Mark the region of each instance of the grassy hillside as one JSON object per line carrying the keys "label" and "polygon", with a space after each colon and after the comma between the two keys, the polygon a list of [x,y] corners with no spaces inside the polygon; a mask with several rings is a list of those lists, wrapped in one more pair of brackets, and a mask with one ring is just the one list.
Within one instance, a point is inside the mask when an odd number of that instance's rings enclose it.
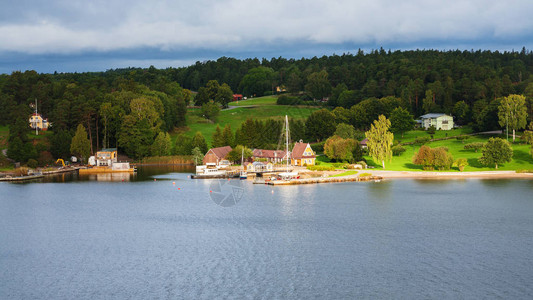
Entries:
{"label": "grassy hillside", "polygon": [[[319,107],[300,107],[276,105],[276,97],[269,97],[263,97],[240,101],[237,108],[226,109],[221,111],[216,123],[213,123],[200,116],[200,109],[196,108],[190,108],[187,114],[187,124],[188,130],[186,134],[192,136],[198,131],[202,133],[210,145],[213,134],[218,123],[222,129],[226,124],[230,124],[233,132],[248,118],[263,120],[271,118],[282,120],[287,114],[290,118],[301,119],[305,119],[314,111]],[[173,143],[179,133],[174,133],[172,135]],[[232,102],[229,106],[237,106],[237,102]]]}
{"label": "grassy hillside", "polygon": [[[464,145],[468,143],[477,142],[487,142],[491,135],[479,135],[477,136],[472,136],[463,143],[455,139],[437,141],[425,144],[433,148],[438,147],[447,147],[455,160],[459,158],[466,158],[468,162],[469,166],[465,167],[464,171],[483,171],[494,170],[494,168],[489,168],[482,165],[477,161],[481,155],[481,151],[477,152],[470,150],[464,150]],[[498,170],[506,170],[533,169],[533,158],[529,152],[531,146],[517,143],[512,144],[514,152],[512,162],[500,165]],[[412,164],[412,158],[419,149],[421,145],[405,145],[406,150],[401,156],[393,156],[392,162],[385,164],[387,170],[410,171],[422,171],[422,166]],[[374,163],[370,157],[365,157],[370,165],[381,167]],[[459,171],[455,166],[451,171]],[[502,134],[500,138],[506,138]]]}

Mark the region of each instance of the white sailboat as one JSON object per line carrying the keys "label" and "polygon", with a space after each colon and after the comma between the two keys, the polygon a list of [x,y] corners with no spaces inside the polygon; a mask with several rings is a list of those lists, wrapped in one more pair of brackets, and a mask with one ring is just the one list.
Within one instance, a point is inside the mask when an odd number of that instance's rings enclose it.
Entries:
{"label": "white sailboat", "polygon": [[285,131],[286,160],[286,172],[279,173],[279,177],[283,180],[289,180],[293,178],[298,175],[298,172],[293,171],[289,173],[289,164],[291,155],[289,149],[289,132],[290,134],[289,127],[288,117],[286,114],[285,121]]}
{"label": "white sailboat", "polygon": [[241,166],[244,168],[242,169],[244,170],[240,171],[239,178],[242,180],[247,179],[247,173],[244,166],[243,162],[244,148],[243,146],[242,150],[241,159]]}

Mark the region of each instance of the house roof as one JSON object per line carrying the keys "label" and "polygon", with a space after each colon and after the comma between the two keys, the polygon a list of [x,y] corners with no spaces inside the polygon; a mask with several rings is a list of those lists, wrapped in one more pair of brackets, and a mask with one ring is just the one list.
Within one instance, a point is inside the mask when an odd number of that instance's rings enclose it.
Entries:
{"label": "house roof", "polygon": [[360,145],[364,146],[368,145],[367,144],[368,139],[366,138],[364,139],[360,142]]}
{"label": "house roof", "polygon": [[309,144],[310,143],[308,143],[299,142],[295,144],[292,153],[292,158],[296,159],[307,158],[313,158],[317,156],[315,155],[310,155],[305,156],[304,154],[305,150]]}
{"label": "house roof", "polygon": [[257,158],[268,158],[272,159],[276,158],[280,158],[280,159],[286,156],[286,151],[284,150],[272,150],[258,149],[254,149],[253,152],[253,156]]}
{"label": "house roof", "polygon": [[110,152],[117,151],[117,148],[105,148],[103,149],[102,149],[99,151],[97,152]]}
{"label": "house roof", "polygon": [[215,154],[219,159],[225,158],[228,153],[232,151],[232,150],[231,146],[223,146],[225,147],[211,148],[208,152],[208,153],[211,152]]}
{"label": "house roof", "polygon": [[420,116],[420,119],[427,119],[438,118],[438,117],[446,115],[447,114],[441,113],[430,113]]}

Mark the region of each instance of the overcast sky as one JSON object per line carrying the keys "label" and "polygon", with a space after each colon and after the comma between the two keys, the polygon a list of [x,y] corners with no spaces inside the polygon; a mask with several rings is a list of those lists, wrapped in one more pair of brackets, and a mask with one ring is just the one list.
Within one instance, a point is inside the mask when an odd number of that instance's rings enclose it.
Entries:
{"label": "overcast sky", "polygon": [[182,66],[222,56],[242,58],[252,57],[265,58],[278,57],[297,58],[357,52],[358,48],[369,50],[381,47],[394,50],[425,49],[462,49],[519,50],[523,47],[533,50],[533,0],[449,0],[445,1],[415,0],[200,0],[193,1],[175,0],[44,0],[1,0],[0,5],[0,73],[10,73],[15,70],[35,69],[39,72],[103,71],[111,68],[155,66],[161,68]]}

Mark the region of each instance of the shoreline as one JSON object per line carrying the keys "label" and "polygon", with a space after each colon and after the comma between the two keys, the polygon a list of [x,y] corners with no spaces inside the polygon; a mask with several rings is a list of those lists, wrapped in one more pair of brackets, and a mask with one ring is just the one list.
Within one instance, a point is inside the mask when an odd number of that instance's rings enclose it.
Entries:
{"label": "shoreline", "polygon": [[441,172],[407,171],[397,171],[375,170],[367,170],[369,169],[363,171],[366,173],[372,174],[372,176],[380,176],[384,179],[431,179],[435,180],[446,179],[467,179],[471,178],[482,179],[533,179],[533,173],[516,173],[516,171],[487,171],[465,172]]}

